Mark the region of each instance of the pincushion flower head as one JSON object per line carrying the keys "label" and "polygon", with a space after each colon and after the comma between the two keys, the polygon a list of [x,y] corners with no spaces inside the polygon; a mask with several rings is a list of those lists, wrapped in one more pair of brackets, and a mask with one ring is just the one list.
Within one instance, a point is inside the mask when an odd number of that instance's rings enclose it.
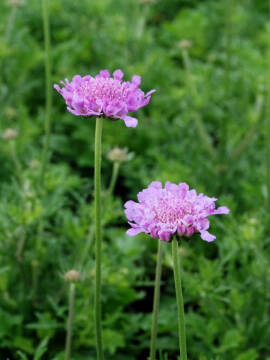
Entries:
{"label": "pincushion flower head", "polygon": [[165,241],[170,241],[173,234],[189,237],[195,233],[199,233],[202,239],[209,242],[213,241],[216,237],[207,231],[210,225],[208,218],[210,215],[223,214],[229,214],[229,209],[224,206],[216,208],[215,204],[216,198],[211,198],[203,194],[199,194],[194,190],[189,190],[187,183],[181,183],[177,185],[166,181],[165,188],[162,188],[161,182],[152,182],[148,188],[138,193],[138,203],[131,201],[126,202],[125,207],[125,213],[131,227],[127,232],[128,235],[133,236],[143,232],[149,234],[153,237]]}
{"label": "pincushion flower head", "polygon": [[151,95],[155,90],[151,90],[145,94],[139,87],[141,80],[140,76],[136,75],[132,77],[131,81],[122,82],[124,73],[118,69],[113,74],[112,78],[108,70],[102,70],[94,77],[87,75],[83,77],[79,75],[75,75],[70,83],[67,79],[61,81],[62,89],[58,84],[53,87],[62,95],[66,102],[68,111],[76,115],[89,116],[103,116],[114,119],[123,119],[127,127],[136,127],[138,122],[136,118],[127,115],[127,114],[147,105],[150,101]]}

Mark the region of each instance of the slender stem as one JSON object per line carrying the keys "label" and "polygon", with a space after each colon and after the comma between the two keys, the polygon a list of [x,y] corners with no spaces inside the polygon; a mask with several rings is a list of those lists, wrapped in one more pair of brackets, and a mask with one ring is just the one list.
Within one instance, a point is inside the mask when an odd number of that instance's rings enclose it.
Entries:
{"label": "slender stem", "polygon": [[258,129],[260,125],[259,121],[262,114],[263,107],[264,105],[264,101],[263,97],[260,93],[257,97],[255,105],[253,110],[250,116],[250,121],[254,124],[244,136],[242,136],[242,140],[236,148],[232,153],[230,157],[228,162],[231,167],[232,162],[233,163],[243,154],[245,150],[249,145],[253,137]]}
{"label": "slender stem", "polygon": [[96,336],[97,356],[97,360],[104,360],[103,349],[102,333],[101,320],[101,245],[102,241],[101,226],[101,154],[102,150],[101,147],[102,131],[103,117],[96,118],[95,148],[95,169],[94,173],[95,191],[95,233],[96,237],[95,242],[96,267],[95,268],[96,272],[95,287],[95,320]]}
{"label": "slender stem", "polygon": [[33,302],[36,302],[38,293],[38,284],[39,280],[40,266],[40,262],[36,259],[32,261],[32,294]]}
{"label": "slender stem", "polygon": [[[50,34],[49,13],[49,9],[48,4],[49,0],[42,0],[43,31],[44,35],[44,43],[45,51],[44,55],[45,73],[46,89],[45,93],[46,97],[45,112],[45,119],[44,123],[45,137],[41,162],[40,181],[40,196],[42,200],[44,196],[44,179],[46,171],[48,160],[49,147],[51,128],[52,97],[52,85],[51,76],[50,47]],[[37,256],[40,257],[40,251],[42,240],[42,234],[44,226],[44,214],[41,214],[38,225],[37,235],[36,250]],[[39,272],[37,269],[35,276],[36,276],[36,287],[33,291],[37,291]]]}
{"label": "slender stem", "polygon": [[162,249],[163,241],[158,241],[158,248],[157,257],[156,268],[155,279],[154,298],[153,305],[152,326],[151,334],[150,353],[150,360],[155,360],[156,358],[156,343],[157,333],[158,315],[159,311],[160,295],[160,284],[162,265]]}
{"label": "slender stem", "polygon": [[113,166],[113,170],[111,179],[110,184],[108,190],[108,194],[112,194],[114,190],[115,186],[118,176],[120,167],[120,163],[118,162],[114,162]]}
{"label": "slender stem", "polygon": [[[267,78],[267,89],[266,110],[266,138],[265,136],[266,145],[265,143],[266,149],[266,173],[267,191],[267,195],[268,209],[270,209],[270,82],[269,84],[270,78],[270,41],[268,42],[267,61],[267,69],[268,69],[266,78]],[[269,2],[269,18],[268,29],[268,33],[270,33],[270,0]]]}
{"label": "slender stem", "polygon": [[178,311],[178,328],[179,334],[180,356],[180,360],[187,360],[186,338],[185,331],[184,307],[184,305],[182,291],[181,279],[180,270],[180,263],[178,251],[178,243],[176,237],[174,237],[172,243],[172,254],[173,260],[174,276],[175,282],[176,296]]}
{"label": "slender stem", "polygon": [[183,49],[182,52],[183,61],[186,75],[186,82],[195,105],[196,110],[200,113],[194,112],[193,116],[197,129],[199,135],[206,149],[212,158],[215,159],[216,157],[216,152],[211,139],[200,115],[202,104],[201,98],[199,95],[192,75],[190,62],[189,55],[187,50]]}
{"label": "slender stem", "polygon": [[[227,113],[226,116],[231,116],[230,106],[229,101],[230,94],[231,72],[231,68],[232,46],[231,47],[232,39],[232,31],[233,27],[232,22],[233,0],[226,0],[225,23],[225,30],[226,52],[226,59],[224,73],[225,77],[225,81],[226,105],[226,109]],[[228,123],[227,119],[222,119],[221,128],[221,150],[220,154],[222,161],[226,156],[227,149],[228,133]]]}
{"label": "slender stem", "polygon": [[16,253],[16,257],[17,261],[22,261],[21,255],[25,244],[25,236],[23,233],[20,237],[20,238],[17,245]]}
{"label": "slender stem", "polygon": [[200,114],[196,112],[193,113],[193,117],[196,127],[197,125],[197,130],[200,137],[204,144],[206,149],[213,159],[216,159],[216,152],[212,144],[212,141],[205,127],[202,119]]}
{"label": "slender stem", "polygon": [[17,155],[16,146],[15,142],[13,139],[9,141],[11,154],[12,155],[12,159],[15,167],[16,172],[16,176],[20,184],[22,185],[22,170],[20,162]]}
{"label": "slender stem", "polygon": [[13,30],[16,18],[17,8],[17,6],[12,6],[12,7],[9,19],[8,20],[7,27],[6,25],[5,38],[5,39],[8,44]]}
{"label": "slender stem", "polygon": [[89,251],[90,253],[90,250],[92,254],[92,250],[91,250],[94,242],[95,228],[93,224],[91,224],[89,228],[89,232],[85,245],[79,255],[77,261],[78,261],[78,265],[84,266],[87,259],[88,257],[89,259]]}
{"label": "slender stem", "polygon": [[65,360],[70,360],[71,349],[72,337],[73,320],[74,316],[74,309],[75,289],[75,284],[73,283],[70,284],[69,295],[69,309],[67,327],[66,339],[65,354]]}
{"label": "slender stem", "polygon": [[46,97],[45,120],[45,140],[43,149],[41,169],[41,188],[44,182],[44,177],[49,156],[48,157],[51,128],[51,121],[52,99],[52,90],[51,71],[50,51],[51,53],[50,39],[49,13],[48,0],[42,0],[43,29],[44,35],[44,40],[45,52],[44,56],[45,64],[46,89]]}

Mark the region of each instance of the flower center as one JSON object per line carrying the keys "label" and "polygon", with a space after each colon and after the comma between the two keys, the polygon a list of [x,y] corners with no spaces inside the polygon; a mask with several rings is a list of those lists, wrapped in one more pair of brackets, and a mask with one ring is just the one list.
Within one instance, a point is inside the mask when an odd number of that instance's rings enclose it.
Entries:
{"label": "flower center", "polygon": [[153,210],[157,221],[160,222],[168,224],[172,224],[176,225],[180,222],[183,217],[184,214],[183,209],[183,205],[179,199],[177,199],[169,197],[165,197],[160,199],[157,205],[156,206],[155,205]]}
{"label": "flower center", "polygon": [[104,100],[104,99],[112,101],[113,100],[117,100],[121,101],[125,97],[125,93],[122,85],[119,80],[108,78],[92,78],[87,81],[83,82],[80,88],[81,92],[79,93],[89,99],[97,100],[98,99]]}

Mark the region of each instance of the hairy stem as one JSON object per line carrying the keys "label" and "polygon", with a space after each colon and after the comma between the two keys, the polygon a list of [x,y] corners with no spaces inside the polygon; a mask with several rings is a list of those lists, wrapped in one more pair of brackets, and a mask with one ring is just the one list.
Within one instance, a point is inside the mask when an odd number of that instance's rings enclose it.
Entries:
{"label": "hairy stem", "polygon": [[70,284],[69,293],[69,308],[67,326],[66,340],[65,353],[65,360],[70,360],[71,349],[72,337],[73,323],[74,313],[74,309],[75,289],[75,284],[73,283]]}
{"label": "hairy stem", "polygon": [[[224,71],[225,79],[225,92],[227,100],[226,107],[227,116],[231,114],[229,100],[230,94],[231,72],[231,68],[232,46],[231,47],[232,39],[232,22],[233,0],[228,0],[226,1],[225,24],[225,32],[226,50],[225,73]],[[223,160],[226,155],[227,150],[228,132],[228,123],[227,119],[223,119],[221,125],[221,156]]]}
{"label": "hairy stem", "polygon": [[11,10],[10,16],[8,20],[7,27],[6,25],[5,38],[6,42],[9,43],[14,26],[16,18],[17,10],[17,6],[13,6]]}
{"label": "hairy stem", "polygon": [[[270,82],[269,84],[270,78],[270,41],[268,42],[267,61],[267,77],[266,75],[267,83],[266,82],[267,89],[266,110],[266,138],[265,136],[266,145],[265,143],[266,149],[266,174],[267,192],[268,208],[270,211]],[[269,15],[268,30],[268,34],[270,34],[270,0],[269,2]]]}
{"label": "hairy stem", "polygon": [[14,162],[16,176],[21,186],[23,182],[22,175],[22,168],[20,162],[18,158],[15,141],[13,139],[9,141],[10,147],[10,151],[12,156],[13,164]]}
{"label": "hairy stem", "polygon": [[[187,50],[183,49],[182,52],[184,66],[186,74],[186,81],[194,102],[196,110],[200,112],[202,106],[200,97],[199,95],[192,75],[190,62],[189,55]],[[211,139],[199,113],[194,111],[193,115],[197,129],[199,135],[206,149],[212,158],[216,159],[216,152]]]}
{"label": "hairy stem", "polygon": [[250,119],[250,120],[254,125],[249,129],[243,137],[242,135],[242,140],[236,148],[232,153],[228,162],[231,167],[231,164],[241,156],[250,143],[253,137],[256,133],[260,125],[259,121],[263,111],[264,102],[264,98],[260,93],[257,97],[254,109],[251,113],[248,120]]}
{"label": "hairy stem", "polygon": [[157,256],[156,269],[155,278],[154,299],[153,304],[152,325],[151,333],[150,352],[150,360],[155,360],[156,358],[156,345],[158,318],[159,311],[160,295],[160,284],[162,265],[162,249],[163,241],[158,241],[158,249]]}
{"label": "hairy stem", "polygon": [[95,322],[96,336],[97,356],[97,360],[104,360],[103,349],[102,333],[101,318],[101,246],[102,242],[101,225],[101,158],[102,146],[101,148],[102,131],[103,117],[96,118],[95,148],[95,169],[94,173],[95,193],[95,236],[96,234],[95,243],[95,276],[96,274],[95,283]]}
{"label": "hairy stem", "polygon": [[43,29],[44,35],[44,40],[45,52],[44,56],[45,64],[46,91],[45,121],[44,125],[45,131],[45,140],[43,149],[41,169],[41,189],[44,182],[44,178],[48,161],[49,146],[51,129],[51,123],[52,101],[52,92],[51,69],[51,63],[50,59],[51,55],[50,36],[49,13],[48,0],[42,0]]}
{"label": "hairy stem", "polygon": [[118,176],[120,167],[120,163],[118,162],[114,162],[113,164],[113,168],[112,175],[110,183],[108,190],[108,194],[110,194],[111,195],[114,191],[115,186]]}
{"label": "hairy stem", "polygon": [[186,338],[185,331],[184,307],[184,305],[182,291],[181,279],[180,268],[180,263],[178,249],[178,243],[176,237],[174,237],[172,243],[172,254],[173,260],[174,278],[175,282],[176,296],[178,312],[178,330],[179,334],[180,356],[180,360],[187,360]]}

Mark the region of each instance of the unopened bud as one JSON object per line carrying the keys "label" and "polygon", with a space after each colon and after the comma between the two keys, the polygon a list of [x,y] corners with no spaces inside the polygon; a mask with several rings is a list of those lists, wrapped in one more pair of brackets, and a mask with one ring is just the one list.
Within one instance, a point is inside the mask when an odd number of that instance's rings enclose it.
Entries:
{"label": "unopened bud", "polygon": [[250,218],[249,220],[251,225],[255,225],[254,226],[258,224],[258,220],[255,218]]}
{"label": "unopened bud", "polygon": [[192,42],[190,40],[184,39],[182,40],[178,43],[178,47],[182,50],[187,50],[191,48],[192,46]]}
{"label": "unopened bud", "polygon": [[4,140],[8,140],[15,139],[18,135],[18,134],[17,130],[11,128],[7,128],[3,133],[2,137],[3,137]]}
{"label": "unopened bud", "polygon": [[30,161],[29,166],[32,170],[33,169],[38,168],[40,164],[38,160],[33,159],[33,160]]}
{"label": "unopened bud", "polygon": [[108,159],[113,162],[125,162],[129,160],[129,157],[127,151],[125,149],[121,149],[117,147],[116,147],[109,151],[109,152],[107,156]]}
{"label": "unopened bud", "polygon": [[152,4],[156,3],[156,0],[140,0],[140,3],[143,4]]}
{"label": "unopened bud", "polygon": [[16,117],[17,113],[16,109],[12,107],[7,107],[6,109],[5,107],[4,113],[8,118],[12,119]]}
{"label": "unopened bud", "polygon": [[65,275],[65,280],[72,283],[77,282],[81,280],[81,276],[79,272],[75,270],[69,270]]}
{"label": "unopened bud", "polygon": [[17,7],[22,5],[22,1],[20,0],[9,0],[8,3],[10,6]]}

